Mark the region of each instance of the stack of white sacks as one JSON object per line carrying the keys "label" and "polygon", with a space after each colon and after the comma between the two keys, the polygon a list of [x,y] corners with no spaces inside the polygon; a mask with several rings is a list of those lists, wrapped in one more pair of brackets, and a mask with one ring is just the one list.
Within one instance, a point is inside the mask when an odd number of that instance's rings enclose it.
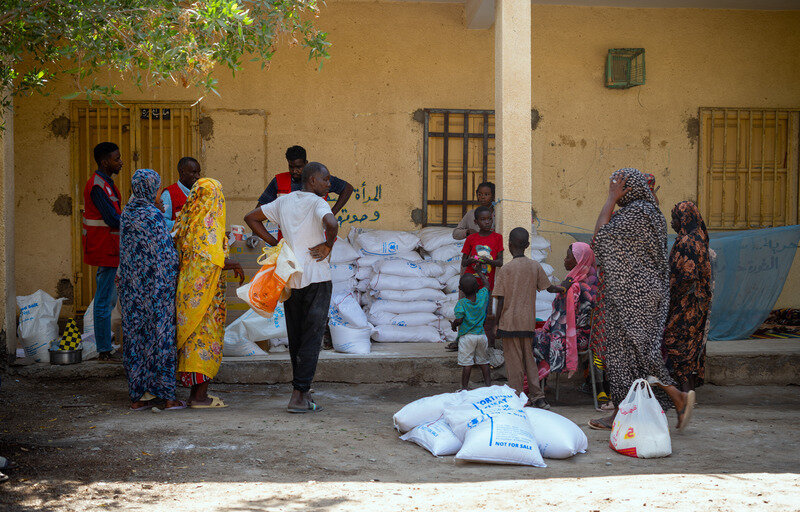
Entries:
{"label": "stack of white sacks", "polygon": [[329,311],[329,326],[331,333],[331,339],[334,349],[339,352],[354,354],[366,354],[370,353],[371,343],[370,338],[373,326],[368,322],[366,314],[360,307],[359,300],[360,293],[356,290],[358,282],[355,277],[357,268],[356,263],[360,255],[346,240],[338,238],[331,253],[332,296]]}
{"label": "stack of white sacks", "polygon": [[439,342],[452,336],[449,323],[444,321],[441,312],[443,305],[451,298],[445,293],[455,277],[456,289],[459,266],[461,244],[452,238],[452,228],[426,228],[417,232],[370,230],[352,230],[349,238],[362,256],[357,260],[356,288],[361,294],[361,302],[373,327],[372,340],[380,342]]}
{"label": "stack of white sacks", "polygon": [[443,285],[438,278],[443,272],[442,266],[434,262],[423,262],[421,256],[416,250],[421,242],[418,235],[410,232],[371,230],[358,233],[355,239],[362,256],[358,261],[360,286],[365,295],[362,300],[370,322],[374,325],[372,340],[380,342],[438,342],[443,338],[436,325],[437,319],[434,313],[444,298]]}
{"label": "stack of white sacks", "polygon": [[475,390],[441,394],[420,399],[407,405],[395,414],[393,418],[395,428],[402,433],[401,439],[413,442],[423,447],[436,456],[454,455],[457,460],[491,463],[528,465],[538,467],[546,467],[543,458],[564,459],[587,450],[588,440],[580,428],[567,418],[546,410],[524,407],[528,397],[515,395],[514,390],[505,385],[479,388]]}
{"label": "stack of white sacks", "polygon": [[[455,340],[457,333],[450,328],[458,293],[463,242],[452,239],[452,227],[429,227],[412,232],[352,228],[346,240],[338,237],[331,254],[332,293],[329,324],[334,350],[354,354],[369,354],[371,339],[378,342],[438,342]],[[229,326],[226,332],[225,355],[246,356],[265,354],[253,343],[243,343],[249,339],[275,339],[277,344],[286,344],[282,306],[273,319],[263,319],[254,314],[246,315]],[[531,257],[541,263],[550,280],[556,284],[553,267],[545,262],[550,246],[549,241],[536,234],[534,227],[531,242]],[[550,316],[553,294],[543,291],[537,294],[537,317],[544,319]]]}
{"label": "stack of white sacks", "polygon": [[[545,261],[550,251],[550,241],[538,234],[535,226],[532,226],[530,245],[531,258],[539,262],[552,284],[560,284],[554,273],[554,267]],[[546,291],[538,291],[536,298],[536,316],[542,320],[547,320],[550,316],[552,312],[552,303],[556,295]]]}

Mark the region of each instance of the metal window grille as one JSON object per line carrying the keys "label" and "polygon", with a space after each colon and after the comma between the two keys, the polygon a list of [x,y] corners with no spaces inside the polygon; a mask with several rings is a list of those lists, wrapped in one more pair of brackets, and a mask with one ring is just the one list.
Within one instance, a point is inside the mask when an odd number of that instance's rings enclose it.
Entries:
{"label": "metal window grille", "polygon": [[424,225],[456,226],[468,209],[478,204],[475,197],[475,189],[481,182],[494,180],[495,167],[494,110],[426,109],[424,121],[423,160],[423,193]]}
{"label": "metal window grille", "polygon": [[96,168],[93,156],[93,147],[100,142],[107,141],[116,143],[120,148],[124,163],[122,170],[115,180],[124,204],[130,196],[130,186],[132,173],[139,168],[152,168],[161,174],[163,188],[177,180],[177,161],[184,156],[196,156],[195,151],[198,146],[198,110],[189,103],[177,102],[163,103],[159,102],[125,103],[108,105],[96,102],[92,104],[84,101],[72,101],[71,106],[71,177],[73,204],[72,227],[72,261],[75,280],[75,311],[81,311],[87,308],[95,291],[94,269],[82,262],[81,221],[84,208],[83,201],[83,187]]}
{"label": "metal window grille", "polygon": [[796,224],[798,220],[798,153],[800,109],[726,108],[700,108],[698,200],[708,228],[732,230],[771,227]]}
{"label": "metal window grille", "polygon": [[606,62],[605,84],[607,88],[628,88],[645,84],[645,48],[620,48],[618,49],[609,49]]}

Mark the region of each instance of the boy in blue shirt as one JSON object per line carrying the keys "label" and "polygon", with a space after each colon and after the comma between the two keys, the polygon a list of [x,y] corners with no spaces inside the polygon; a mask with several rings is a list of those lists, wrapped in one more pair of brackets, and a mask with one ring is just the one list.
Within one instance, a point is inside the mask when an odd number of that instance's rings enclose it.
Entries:
{"label": "boy in blue shirt", "polygon": [[479,366],[486,386],[491,386],[491,381],[489,369],[488,339],[484,331],[484,326],[489,298],[488,282],[485,273],[481,272],[477,273],[483,284],[479,284],[478,279],[473,274],[465,274],[460,279],[459,288],[465,297],[457,301],[455,308],[455,320],[451,323],[453,331],[458,329],[458,363],[462,368],[462,377],[461,382],[463,390],[468,390],[472,367]]}

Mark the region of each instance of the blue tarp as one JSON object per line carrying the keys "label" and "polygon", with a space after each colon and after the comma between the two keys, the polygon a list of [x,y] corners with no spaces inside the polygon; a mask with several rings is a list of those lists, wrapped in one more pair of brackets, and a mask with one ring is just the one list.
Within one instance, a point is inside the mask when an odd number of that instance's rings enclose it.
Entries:
{"label": "blue tarp", "polygon": [[[714,266],[715,287],[712,306],[709,339],[716,340],[746,339],[765,321],[780,295],[793,261],[800,237],[800,224],[782,227],[753,230],[710,232],[710,247],[718,254]],[[592,233],[569,233],[572,237],[579,241],[591,243]],[[676,235],[669,235],[670,249]]]}

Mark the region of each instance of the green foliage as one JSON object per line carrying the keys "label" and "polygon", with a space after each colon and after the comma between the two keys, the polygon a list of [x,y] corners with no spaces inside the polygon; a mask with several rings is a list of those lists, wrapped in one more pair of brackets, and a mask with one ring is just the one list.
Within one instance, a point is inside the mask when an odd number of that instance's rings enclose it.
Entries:
{"label": "green foliage", "polygon": [[0,0],[0,85],[3,89],[2,105],[7,106],[13,96],[37,92],[46,94],[49,82],[67,79],[74,83],[73,92],[65,98],[99,98],[108,101],[120,94],[120,89],[97,78],[100,71],[115,71],[141,88],[166,83],[198,88],[203,95],[206,91],[216,92],[215,68],[225,67],[233,71],[241,69],[243,59],[259,61],[266,67],[280,45],[302,46],[319,65],[329,57],[327,36],[312,24],[324,0],[110,0]]}

